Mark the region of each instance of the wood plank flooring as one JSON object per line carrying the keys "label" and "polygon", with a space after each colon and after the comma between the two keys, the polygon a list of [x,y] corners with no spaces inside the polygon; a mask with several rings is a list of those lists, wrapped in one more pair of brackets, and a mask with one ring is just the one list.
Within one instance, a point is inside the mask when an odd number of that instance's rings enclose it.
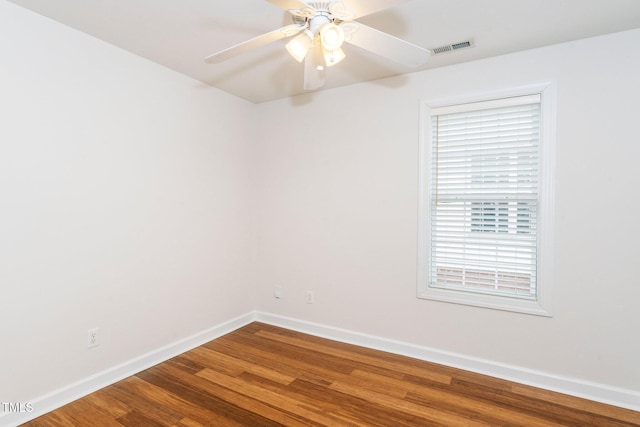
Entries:
{"label": "wood plank flooring", "polygon": [[30,422],[25,426],[184,426],[452,426],[640,426],[640,413],[400,356],[319,338],[260,323],[253,323],[247,326],[85,397]]}

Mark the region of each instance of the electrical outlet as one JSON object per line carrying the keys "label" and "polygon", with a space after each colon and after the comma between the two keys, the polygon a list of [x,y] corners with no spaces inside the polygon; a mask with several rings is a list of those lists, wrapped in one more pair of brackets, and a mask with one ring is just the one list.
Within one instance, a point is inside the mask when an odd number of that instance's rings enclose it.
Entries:
{"label": "electrical outlet", "polygon": [[283,290],[281,286],[276,286],[274,289],[274,298],[278,299],[282,298],[282,296]]}
{"label": "electrical outlet", "polygon": [[313,304],[314,302],[314,295],[313,291],[309,290],[307,290],[306,293],[306,303],[309,304]]}
{"label": "electrical outlet", "polygon": [[90,348],[98,346],[100,342],[99,341],[99,330],[98,328],[94,328],[87,331],[87,348]]}

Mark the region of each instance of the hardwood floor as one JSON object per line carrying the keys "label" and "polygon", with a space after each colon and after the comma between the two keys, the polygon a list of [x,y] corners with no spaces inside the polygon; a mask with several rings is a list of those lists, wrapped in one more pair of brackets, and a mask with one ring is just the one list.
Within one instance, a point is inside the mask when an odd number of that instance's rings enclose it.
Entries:
{"label": "hardwood floor", "polygon": [[281,426],[521,426],[640,426],[640,413],[391,354],[327,340],[259,323],[253,323],[247,326],[85,397],[30,422],[25,426]]}

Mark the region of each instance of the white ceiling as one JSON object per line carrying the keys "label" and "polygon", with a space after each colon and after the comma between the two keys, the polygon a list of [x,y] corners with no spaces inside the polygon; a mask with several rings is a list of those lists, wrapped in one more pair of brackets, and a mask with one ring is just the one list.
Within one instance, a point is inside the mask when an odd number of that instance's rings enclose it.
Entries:
{"label": "white ceiling", "polygon": [[[303,93],[303,65],[295,61],[284,49],[284,41],[275,42],[220,64],[204,64],[203,57],[290,23],[292,18],[286,12],[262,0],[11,0],[15,3],[126,50],[207,84],[256,103],[292,96]],[[393,8],[358,19],[363,23],[429,49],[466,40],[473,40],[474,47],[434,56],[422,70],[640,27],[640,0],[413,0]],[[327,70],[327,82],[325,89],[417,71],[394,63],[350,45],[344,48],[347,58],[341,63]]]}

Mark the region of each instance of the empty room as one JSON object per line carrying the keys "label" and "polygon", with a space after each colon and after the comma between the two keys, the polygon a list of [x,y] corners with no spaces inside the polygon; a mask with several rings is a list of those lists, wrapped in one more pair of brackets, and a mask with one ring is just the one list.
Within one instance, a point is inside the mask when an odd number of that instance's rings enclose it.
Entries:
{"label": "empty room", "polygon": [[330,0],[0,0],[0,426],[418,426],[489,425],[640,426],[640,281],[638,270],[640,151],[640,2],[633,0]]}

